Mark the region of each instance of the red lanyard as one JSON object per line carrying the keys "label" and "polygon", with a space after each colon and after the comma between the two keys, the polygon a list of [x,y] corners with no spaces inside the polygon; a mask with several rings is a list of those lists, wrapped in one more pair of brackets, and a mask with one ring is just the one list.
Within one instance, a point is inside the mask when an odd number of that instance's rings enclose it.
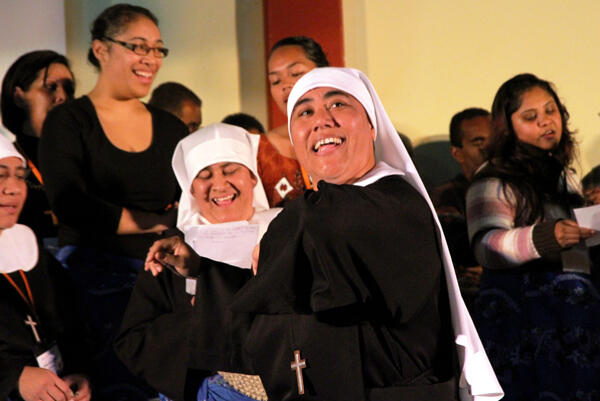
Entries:
{"label": "red lanyard", "polygon": [[40,172],[34,164],[30,159],[27,159],[28,166],[29,166],[32,172],[35,176],[38,179],[39,183],[43,185],[43,182],[42,177]]}
{"label": "red lanyard", "polygon": [[307,189],[312,189],[312,184],[309,176],[305,169],[301,166],[300,167],[302,175],[306,188]]}
{"label": "red lanyard", "polygon": [[30,308],[35,314],[35,308],[34,299],[27,279],[23,271],[24,270],[19,270],[19,272],[25,285],[27,293],[27,298],[21,289],[9,275],[5,273],[3,273],[4,276],[15,289],[24,301]]}

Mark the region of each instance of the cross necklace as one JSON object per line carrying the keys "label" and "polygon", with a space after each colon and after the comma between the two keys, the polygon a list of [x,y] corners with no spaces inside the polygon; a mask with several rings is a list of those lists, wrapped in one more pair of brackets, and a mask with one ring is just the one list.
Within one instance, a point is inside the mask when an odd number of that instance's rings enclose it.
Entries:
{"label": "cross necklace", "polygon": [[[22,290],[15,282],[7,273],[3,273],[4,276],[17,292],[27,305],[34,315],[38,315],[36,313],[34,300],[31,289],[28,282],[27,278],[22,270],[18,270],[25,285],[27,293],[27,297]],[[30,326],[33,335],[37,343],[41,343],[41,339],[37,330],[36,327],[38,323],[34,320],[32,318],[28,313],[27,318],[24,322],[27,326]]]}
{"label": "cross necklace", "polygon": [[300,395],[304,394],[304,386],[302,373],[302,369],[307,367],[305,359],[301,359],[300,354],[300,350],[294,350],[294,361],[291,362],[291,370],[296,370],[296,375],[298,388],[298,392]]}

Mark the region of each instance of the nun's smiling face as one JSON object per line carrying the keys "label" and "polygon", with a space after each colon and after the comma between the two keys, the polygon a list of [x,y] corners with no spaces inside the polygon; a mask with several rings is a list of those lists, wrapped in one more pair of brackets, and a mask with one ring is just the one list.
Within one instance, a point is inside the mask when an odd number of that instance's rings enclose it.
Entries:
{"label": "nun's smiling face", "polygon": [[0,233],[5,229],[11,228],[17,221],[27,195],[26,172],[22,160],[16,157],[7,157],[0,159]]}
{"label": "nun's smiling face", "polygon": [[254,187],[257,183],[257,180],[247,167],[241,164],[229,162],[223,162],[211,165],[201,170],[192,182],[191,192],[196,201],[201,213],[210,223],[215,224],[235,221],[248,220],[253,216],[254,210],[253,205]]}
{"label": "nun's smiling face", "polygon": [[361,103],[348,93],[329,87],[324,87],[309,90],[297,101],[290,117],[290,129],[295,152],[300,163],[308,172],[315,183],[321,180],[336,184],[350,184],[356,181],[368,172],[375,165],[373,143],[375,136],[375,131]]}

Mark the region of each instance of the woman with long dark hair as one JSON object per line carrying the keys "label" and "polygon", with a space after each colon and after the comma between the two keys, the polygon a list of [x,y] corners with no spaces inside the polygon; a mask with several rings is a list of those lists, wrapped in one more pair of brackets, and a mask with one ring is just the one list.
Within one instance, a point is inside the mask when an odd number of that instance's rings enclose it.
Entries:
{"label": "woman with long dark hair", "polygon": [[489,161],[476,176],[467,194],[467,214],[469,233],[476,257],[484,268],[480,290],[476,299],[475,320],[486,349],[506,394],[505,400],[588,399],[598,395],[600,368],[600,299],[592,274],[594,269],[584,240],[594,234],[593,230],[579,226],[573,219],[572,208],[584,205],[579,186],[571,166],[575,151],[573,134],[568,127],[569,114],[550,83],[530,74],[521,74],[505,82],[496,93],[492,109],[493,133],[488,150]]}
{"label": "woman with long dark hair", "polygon": [[37,50],[22,55],[10,66],[2,81],[1,110],[3,124],[15,137],[15,145],[26,158],[28,166],[33,172],[27,177],[28,197],[20,217],[19,222],[32,228],[40,240],[57,237],[57,227],[50,211],[50,206],[43,187],[43,180],[38,167],[38,148],[43,124],[49,111],[56,106],[72,99],[74,95],[74,78],[66,57],[51,50]]}

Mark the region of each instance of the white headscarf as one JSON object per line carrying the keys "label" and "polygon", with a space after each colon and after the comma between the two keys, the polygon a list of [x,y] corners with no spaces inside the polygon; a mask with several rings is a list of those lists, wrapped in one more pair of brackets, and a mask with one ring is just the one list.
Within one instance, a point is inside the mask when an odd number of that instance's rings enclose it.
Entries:
{"label": "white headscarf", "polygon": [[[16,223],[13,227],[5,229],[0,232],[0,272],[5,273],[10,273],[19,270],[29,271],[38,263],[38,247],[35,235],[29,227]],[[0,160],[11,157],[18,157],[22,162],[24,167],[26,164],[25,158],[19,153],[11,142],[4,136],[0,134]]]}
{"label": "white headscarf", "polygon": [[11,157],[15,157],[19,158],[22,162],[24,167],[27,164],[23,156],[18,152],[13,143],[6,137],[0,132],[0,159]]}
{"label": "white headscarf", "polygon": [[172,161],[173,169],[182,191],[178,212],[177,227],[183,231],[190,226],[209,223],[201,214],[200,210],[191,192],[193,180],[201,170],[215,163],[232,162],[244,165],[252,172],[257,180],[254,190],[253,206],[256,214],[269,209],[267,198],[257,170],[257,157],[259,136],[247,133],[243,128],[221,123],[216,123],[201,129],[189,135],[180,141],[175,150]]}
{"label": "white headscarf", "polygon": [[310,90],[322,87],[329,87],[341,90],[355,97],[364,107],[375,129],[375,155],[376,167],[354,184],[366,186],[384,176],[395,174],[402,175],[421,195],[427,202],[433,214],[442,247],[444,267],[450,300],[452,323],[455,334],[455,340],[462,369],[459,385],[461,400],[491,401],[501,399],[503,393],[495,375],[461,295],[447,244],[433,205],[412,161],[384,108],[375,90],[366,75],[356,69],[329,67],[312,69],[297,81],[290,94],[287,105],[288,121],[288,129],[291,138],[290,123],[293,109],[298,100]]}

